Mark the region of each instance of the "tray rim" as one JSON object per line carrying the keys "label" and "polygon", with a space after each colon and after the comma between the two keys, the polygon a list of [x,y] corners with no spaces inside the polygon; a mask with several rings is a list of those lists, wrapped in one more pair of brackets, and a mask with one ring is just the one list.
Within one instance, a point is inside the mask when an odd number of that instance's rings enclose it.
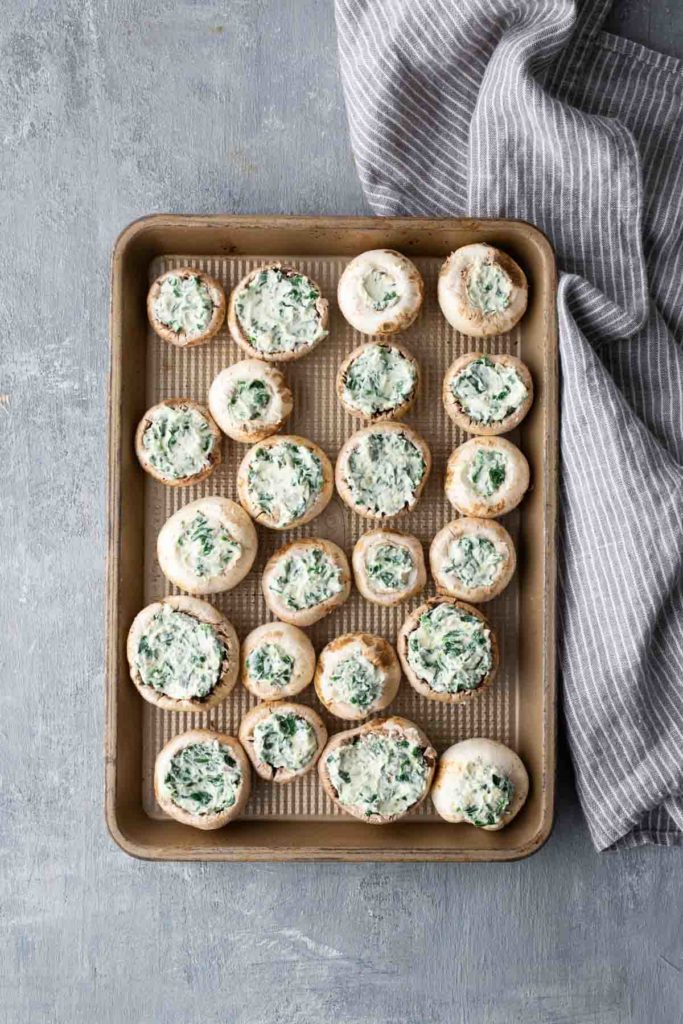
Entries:
{"label": "tray rim", "polygon": [[107,536],[105,626],[105,721],[104,742],[105,764],[105,823],[112,840],[127,854],[141,860],[228,862],[252,861],[409,862],[501,862],[523,859],[538,851],[550,837],[554,823],[557,756],[557,696],[556,639],[557,523],[559,471],[559,365],[557,312],[554,300],[546,311],[549,370],[546,386],[548,395],[546,429],[543,441],[549,486],[546,503],[545,557],[543,637],[544,649],[543,707],[544,739],[541,786],[546,797],[541,822],[534,836],[517,846],[498,850],[445,848],[361,849],[355,846],[241,846],[216,850],[140,843],[127,835],[120,822],[116,799],[117,766],[118,634],[117,580],[119,559],[121,472],[119,458],[121,435],[118,413],[122,379],[121,327],[118,316],[124,262],[132,246],[150,229],[174,228],[245,229],[291,228],[298,231],[317,227],[325,229],[379,231],[409,229],[422,231],[454,224],[474,231],[494,225],[529,235],[541,251],[549,269],[552,296],[557,291],[557,271],[554,251],[548,237],[534,224],[521,219],[462,217],[424,218],[334,215],[317,216],[253,214],[190,214],[156,213],[132,220],[117,236],[111,253],[110,268],[107,476]]}

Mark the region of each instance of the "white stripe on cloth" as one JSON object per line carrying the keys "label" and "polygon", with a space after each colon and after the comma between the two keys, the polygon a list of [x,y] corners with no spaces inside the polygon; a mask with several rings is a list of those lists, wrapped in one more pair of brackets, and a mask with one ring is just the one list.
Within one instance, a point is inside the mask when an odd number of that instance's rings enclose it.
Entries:
{"label": "white stripe on cloth", "polygon": [[565,715],[580,798],[596,848],[683,844],[683,278],[683,80],[681,63],[599,30],[610,0],[589,0],[581,6],[567,0],[336,0],[340,61],[355,159],[368,201],[378,214],[508,216],[531,220],[552,238],[562,273],[558,295],[562,381],[562,507],[560,653]]}

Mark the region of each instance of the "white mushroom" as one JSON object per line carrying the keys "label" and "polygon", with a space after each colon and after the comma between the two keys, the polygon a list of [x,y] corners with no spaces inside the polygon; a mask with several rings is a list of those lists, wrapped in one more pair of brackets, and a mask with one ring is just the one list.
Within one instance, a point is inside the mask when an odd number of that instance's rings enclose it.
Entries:
{"label": "white mushroom", "polygon": [[376,335],[389,334],[404,330],[414,322],[421,308],[424,291],[423,280],[415,265],[401,253],[388,249],[379,249],[365,252],[357,256],[345,267],[338,284],[338,303],[345,318],[357,330],[365,334]]}
{"label": "white mushroom", "polygon": [[476,243],[461,247],[451,254],[441,268],[438,283],[438,300],[446,320],[458,331],[472,337],[484,337],[502,334],[512,329],[522,317],[527,307],[527,280],[521,268],[508,254],[486,243]]}
{"label": "white mushroom", "polygon": [[260,699],[269,700],[294,696],[306,688],[314,677],[316,659],[313,645],[305,633],[295,626],[279,622],[265,623],[251,631],[243,641],[241,652],[241,680],[245,688]]}
{"label": "white mushroom", "polygon": [[317,516],[326,508],[333,494],[333,474],[329,458],[316,443],[296,435],[278,435],[263,440],[248,450],[239,467],[237,475],[237,489],[240,502],[252,518],[261,525],[276,530],[290,529],[308,522]]}
{"label": "white mushroom", "polygon": [[238,442],[253,444],[279,431],[293,409],[293,398],[284,376],[276,367],[260,360],[248,359],[236,363],[222,370],[214,379],[210,387],[208,399],[209,407],[216,422],[224,433]]}
{"label": "white mushroom", "polygon": [[510,512],[520,503],[529,486],[530,475],[528,462],[522,452],[514,444],[501,437],[475,437],[455,449],[448,460],[445,481],[445,493],[450,503],[464,515],[476,517],[493,518]]}
{"label": "white mushroom", "polygon": [[431,793],[435,809],[448,822],[465,823],[491,831],[502,829],[519,813],[527,798],[529,786],[528,774],[519,756],[502,743],[487,738],[471,738],[451,746],[440,757]]}
{"label": "white mushroom", "polygon": [[435,535],[430,548],[430,563],[432,575],[439,590],[453,597],[476,603],[486,602],[497,596],[506,588],[514,573],[516,565],[516,554],[512,538],[505,528],[494,520],[463,517],[449,523]]}
{"label": "white mushroom", "polygon": [[505,354],[491,355],[476,352],[466,354],[456,359],[445,375],[442,395],[446,412],[456,425],[469,432],[480,435],[498,435],[509,432],[519,425],[530,409],[533,399],[533,382],[529,371],[525,364],[514,356]]}
{"label": "white mushroom", "polygon": [[314,679],[316,692],[321,702],[332,714],[344,719],[359,720],[387,707],[397,695],[401,677],[399,661],[392,646],[382,637],[362,632],[353,632],[338,637],[326,645],[320,653]]}
{"label": "white mushroom", "polygon": [[226,299],[222,285],[217,280],[205,273],[190,267],[181,267],[166,272],[156,279],[150,288],[147,299],[147,310],[149,322],[154,330],[162,339],[179,347],[190,347],[206,342],[220,330],[225,319]]}

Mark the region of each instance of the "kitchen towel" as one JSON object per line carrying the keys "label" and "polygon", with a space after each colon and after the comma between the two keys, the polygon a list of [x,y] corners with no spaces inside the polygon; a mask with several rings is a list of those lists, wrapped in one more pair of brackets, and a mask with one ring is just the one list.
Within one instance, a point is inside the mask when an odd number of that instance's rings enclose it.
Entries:
{"label": "kitchen towel", "polygon": [[580,798],[596,848],[683,844],[683,356],[680,345],[683,314],[683,76],[680,62],[599,30],[610,0],[434,0],[337,0],[336,11],[341,67],[354,155],[367,199],[380,215],[519,217],[540,226],[555,246],[560,272],[558,299],[561,370],[561,509],[560,662],[565,717]]}

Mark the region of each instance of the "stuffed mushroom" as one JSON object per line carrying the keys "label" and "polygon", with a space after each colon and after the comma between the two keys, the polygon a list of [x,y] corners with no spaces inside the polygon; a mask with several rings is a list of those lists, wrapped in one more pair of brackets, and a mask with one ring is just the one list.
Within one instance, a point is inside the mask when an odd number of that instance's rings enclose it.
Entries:
{"label": "stuffed mushroom", "polygon": [[198,483],[208,477],[221,462],[221,437],[219,429],[206,408],[190,399],[172,398],[163,401],[147,410],[136,430],[135,441],[136,454],[143,469],[155,479],[169,486],[187,486]]}
{"label": "stuffed mushroom", "polygon": [[426,484],[431,468],[431,453],[425,441],[410,427],[388,421],[382,421],[356,432],[342,446],[337,459],[335,477],[338,493],[351,510],[368,519],[385,520],[414,508]]}
{"label": "stuffed mushroom", "polygon": [[208,594],[226,591],[236,586],[251,570],[257,551],[257,536],[251,519],[239,505],[226,498],[214,496],[199,499],[182,507],[167,520],[159,532],[157,543],[158,560],[164,575],[179,588],[193,594]]}
{"label": "stuffed mushroom", "polygon": [[285,622],[300,626],[312,625],[333,611],[347,600],[351,589],[349,565],[345,553],[333,542],[320,538],[306,538],[291,542],[276,552],[266,564],[262,579],[262,589],[266,603],[271,612]]}
{"label": "stuffed mushroom", "polygon": [[333,714],[343,719],[360,720],[377,711],[383,710],[392,702],[398,692],[401,676],[399,661],[393,648],[384,638],[369,633],[353,632],[336,638],[325,646],[319,655],[314,681],[316,692],[322,704]]}
{"label": "stuffed mushroom", "polygon": [[388,607],[405,602],[422,591],[427,581],[424,557],[421,542],[414,536],[384,527],[369,531],[361,536],[354,547],[352,562],[356,587],[365,599],[377,604]]}
{"label": "stuffed mushroom", "polygon": [[429,600],[412,612],[403,623],[398,635],[398,654],[408,681],[417,692],[429,699],[442,702],[457,703],[468,701],[479,694],[494,681],[498,665],[498,647],[495,635],[486,617],[475,607],[445,596],[440,596]]}
{"label": "stuffed mushroom", "polygon": [[157,755],[154,771],[154,788],[157,801],[165,813],[182,823],[203,830],[214,830],[222,827],[239,815],[246,804],[251,791],[251,770],[249,761],[240,743],[236,738],[211,729],[193,729],[172,738]]}
{"label": "stuffed mushroom", "polygon": [[240,502],[252,518],[259,524],[275,530],[291,529],[308,522],[320,514],[329,503],[334,490],[332,469],[329,459],[320,447],[310,440],[294,435],[277,435],[260,442],[248,450],[239,467],[237,477],[237,489]]}
{"label": "stuffed mushroom", "polygon": [[354,729],[336,734],[330,740],[319,761],[318,771],[325,791],[342,810],[369,824],[388,824],[401,818],[421,804],[429,793],[435,769],[436,752],[428,738],[419,726],[401,716],[372,720]]}
{"label": "stuffed mushroom", "polygon": [[498,830],[506,826],[519,813],[527,798],[529,786],[528,774],[523,763],[517,754],[501,743],[485,738],[473,738],[451,745],[440,757],[431,793],[435,808],[441,817],[450,822],[465,823],[490,831]]}
{"label": "stuffed mushroom", "polygon": [[463,517],[449,523],[436,534],[430,548],[430,563],[432,575],[439,590],[453,597],[476,603],[486,602],[497,596],[505,589],[512,578],[516,565],[516,554],[514,544],[507,530],[500,524],[492,520]]}
{"label": "stuffed mushroom", "polygon": [[503,438],[495,437],[475,437],[455,449],[449,458],[446,469],[445,492],[450,503],[464,515],[485,518],[494,518],[512,511],[522,500],[529,486],[530,475],[528,462],[522,452],[515,445]]}
{"label": "stuffed mushroom", "polygon": [[462,246],[450,255],[440,270],[438,284],[438,300],[446,320],[458,331],[471,337],[485,337],[502,334],[512,329],[522,317],[527,307],[528,286],[524,272],[508,254],[484,242]]}
{"label": "stuffed mushroom", "polygon": [[346,320],[357,330],[365,334],[374,335],[390,334],[406,329],[414,322],[421,308],[424,292],[424,284],[420,273],[412,262],[400,253],[390,249],[379,249],[365,252],[355,257],[345,268],[340,278],[337,293],[339,306]]}
{"label": "stuffed mushroom", "polygon": [[485,435],[500,435],[510,431],[520,424],[530,409],[533,399],[533,383],[529,370],[523,362],[514,356],[504,354],[490,355],[475,352],[463,355],[452,364],[445,376],[443,386],[443,400],[446,412],[457,425],[472,434]]}
{"label": "stuffed mushroom", "polygon": [[292,394],[282,373],[274,366],[257,359],[248,359],[236,363],[222,370],[213,381],[209,389],[208,404],[213,416],[223,433],[239,442],[253,444],[278,432],[282,427],[292,411],[293,405]]}
{"label": "stuffed mushroom", "polygon": [[134,619],[127,639],[127,654],[132,680],[142,697],[150,703],[167,710],[203,712],[223,701],[234,688],[239,668],[239,642],[233,626],[216,608],[204,601],[190,596],[180,595],[167,597],[144,608]]}
{"label": "stuffed mushroom", "polygon": [[314,677],[316,659],[314,648],[306,634],[295,626],[280,622],[273,622],[262,625],[251,631],[243,641],[241,657],[241,680],[246,689],[263,701],[294,696],[306,688]]}
{"label": "stuffed mushroom", "polygon": [[306,705],[283,701],[262,702],[249,711],[242,720],[239,730],[239,737],[258,775],[266,780],[278,783],[285,783],[311,770],[318,760],[327,741],[327,731],[318,713]]}
{"label": "stuffed mushroom", "polygon": [[274,262],[256,268],[248,273],[231,292],[228,308],[228,325],[232,338],[250,357],[277,362],[291,361],[302,358],[320,343],[328,334],[329,309],[318,285],[295,268]]}
{"label": "stuffed mushroom", "polygon": [[191,347],[206,342],[220,330],[225,319],[226,299],[222,285],[215,279],[201,271],[188,267],[180,267],[166,272],[156,279],[150,288],[147,299],[147,310],[149,321],[153,329],[162,339],[179,347]]}

